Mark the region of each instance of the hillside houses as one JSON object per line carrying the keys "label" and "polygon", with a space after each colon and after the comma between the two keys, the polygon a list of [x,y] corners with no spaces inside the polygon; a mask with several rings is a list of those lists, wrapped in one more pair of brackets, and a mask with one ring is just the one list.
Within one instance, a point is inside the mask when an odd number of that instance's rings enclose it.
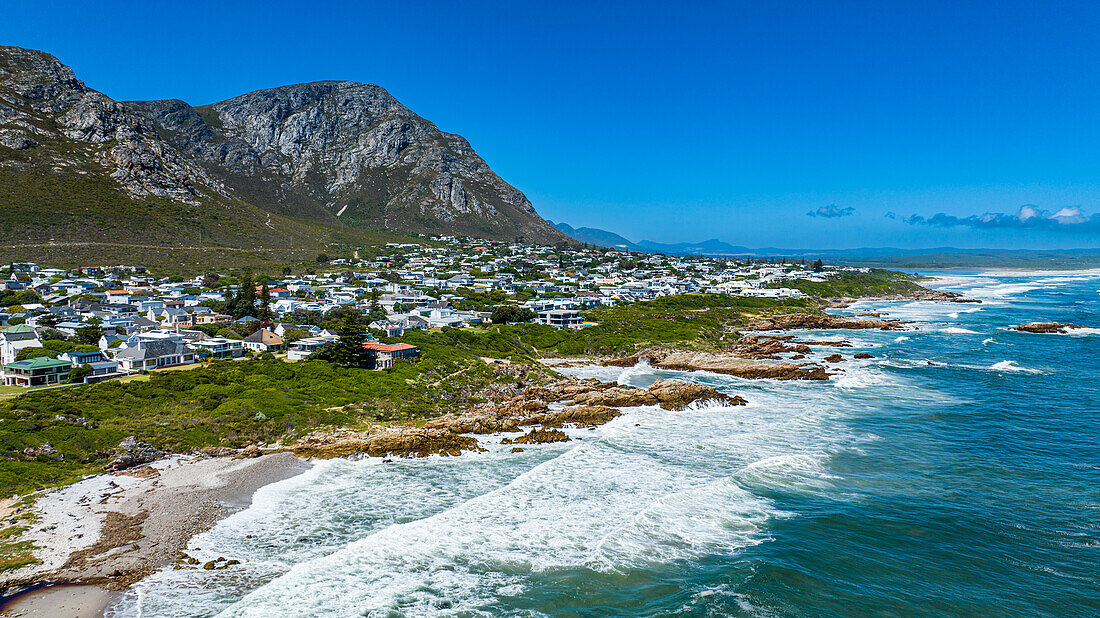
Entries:
{"label": "hillside houses", "polygon": [[[493,307],[513,304],[532,311],[536,322],[558,328],[584,328],[586,310],[682,294],[703,293],[779,298],[799,297],[801,293],[784,282],[795,279],[823,281],[834,274],[858,269],[830,266],[818,273],[804,263],[761,263],[719,258],[634,254],[597,248],[549,247],[522,243],[434,237],[430,246],[413,243],[392,243],[371,252],[360,251],[291,275],[254,281],[255,311],[232,311],[224,301],[240,290],[239,272],[201,273],[188,279],[155,277],[139,266],[87,267],[70,271],[23,263],[0,267],[0,293],[11,301],[0,306],[0,365],[18,363],[21,350],[44,347],[44,336],[92,346],[101,356],[50,353],[73,366],[92,365],[93,379],[196,362],[207,358],[234,359],[270,352],[300,361],[337,338],[317,324],[332,325],[329,317],[353,307],[369,317],[367,324],[377,338],[399,339],[415,329],[478,328],[490,322]],[[401,353],[379,349],[381,365],[401,357]],[[50,379],[45,365],[22,368]],[[266,284],[268,299],[261,315],[258,299]],[[89,337],[91,324],[102,336]],[[28,373],[14,381],[27,384]]]}

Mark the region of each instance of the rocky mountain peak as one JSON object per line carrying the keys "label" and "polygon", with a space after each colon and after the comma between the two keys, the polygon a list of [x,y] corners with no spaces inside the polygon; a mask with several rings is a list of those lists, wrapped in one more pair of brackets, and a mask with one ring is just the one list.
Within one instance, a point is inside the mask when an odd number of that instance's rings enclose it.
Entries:
{"label": "rocky mountain peak", "polygon": [[[0,148],[30,152],[53,169],[106,174],[115,179],[124,192],[134,197],[157,195],[197,205],[213,193],[235,198],[273,213],[313,221],[374,228],[556,242],[566,238],[538,215],[524,194],[496,175],[463,137],[440,131],[434,124],[412,112],[378,85],[343,81],[323,81],[259,90],[211,105],[194,107],[180,100],[118,102],[84,85],[72,70],[47,53],[13,47],[0,47]],[[26,168],[27,157],[6,157],[0,149],[0,168]]]}

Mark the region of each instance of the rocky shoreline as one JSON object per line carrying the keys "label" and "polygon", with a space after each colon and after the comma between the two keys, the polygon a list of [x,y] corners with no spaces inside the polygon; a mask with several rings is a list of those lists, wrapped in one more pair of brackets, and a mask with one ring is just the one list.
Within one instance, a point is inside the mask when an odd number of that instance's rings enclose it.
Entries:
{"label": "rocky shoreline", "polygon": [[[721,393],[712,387],[676,380],[659,380],[646,389],[595,380],[578,380],[567,378],[549,384],[515,388],[517,392],[459,414],[447,414],[428,421],[421,426],[378,427],[363,431],[341,430],[314,432],[298,440],[294,445],[261,450],[257,452],[290,452],[302,457],[328,458],[361,455],[380,457],[422,457],[431,455],[454,456],[466,451],[483,451],[472,434],[516,433],[535,426],[540,428],[529,431],[524,443],[559,441],[558,434],[550,431],[566,427],[593,427],[601,425],[621,415],[616,408],[651,405],[657,405],[668,410],[681,411],[696,402],[729,405],[745,405],[745,399]],[[560,408],[551,409],[550,404],[562,404]]]}

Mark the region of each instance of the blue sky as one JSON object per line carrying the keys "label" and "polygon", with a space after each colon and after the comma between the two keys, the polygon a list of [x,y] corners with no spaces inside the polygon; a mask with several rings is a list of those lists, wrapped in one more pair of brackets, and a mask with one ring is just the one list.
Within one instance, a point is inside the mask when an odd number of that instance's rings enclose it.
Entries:
{"label": "blue sky", "polygon": [[629,238],[671,242],[716,237],[738,245],[796,247],[931,246],[1055,248],[1100,246],[1100,141],[1100,70],[1100,7],[1094,3],[1024,2],[752,2],[282,2],[18,2],[5,5],[0,42],[46,50],[73,67],[85,83],[117,99],[179,98],[199,106],[252,90],[324,78],[376,82],[443,130],[463,134],[501,176],[525,192],[545,218],[616,231]]}

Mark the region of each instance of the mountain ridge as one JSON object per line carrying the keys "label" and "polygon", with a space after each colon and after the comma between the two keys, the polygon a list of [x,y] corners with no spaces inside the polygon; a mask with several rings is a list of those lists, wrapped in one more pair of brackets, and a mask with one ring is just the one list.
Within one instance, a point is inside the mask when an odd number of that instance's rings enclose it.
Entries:
{"label": "mountain ridge", "polygon": [[[338,232],[381,230],[555,243],[567,238],[540,217],[524,194],[494,173],[464,137],[444,132],[400,103],[379,85],[330,80],[258,90],[206,106],[193,107],[181,100],[117,101],[85,85],[68,66],[46,52],[0,46],[0,197],[6,210],[0,229],[3,237],[31,242],[84,240],[82,230],[104,242],[147,240],[148,226],[100,209],[105,202],[122,211],[148,205],[151,217],[167,227],[209,227],[205,235],[195,230],[196,239],[216,240],[221,246],[262,248],[290,244],[295,251],[330,245]],[[103,178],[94,198],[83,189],[88,178]],[[196,208],[187,221],[171,218],[183,206]],[[40,188],[32,205],[24,195],[27,184]]]}

